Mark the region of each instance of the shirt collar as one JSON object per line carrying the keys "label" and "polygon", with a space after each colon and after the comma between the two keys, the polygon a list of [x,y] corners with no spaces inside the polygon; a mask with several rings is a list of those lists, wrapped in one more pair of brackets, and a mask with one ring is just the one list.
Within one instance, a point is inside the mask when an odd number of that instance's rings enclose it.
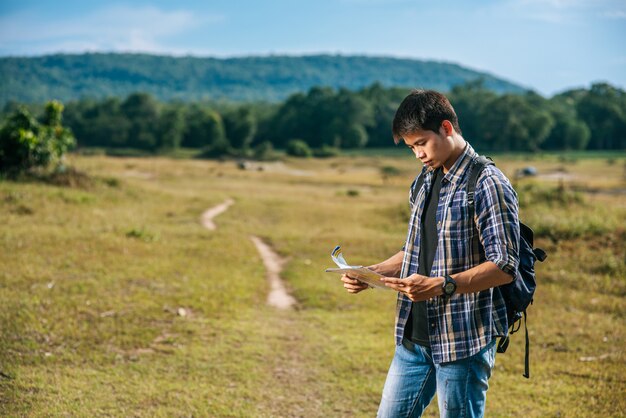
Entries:
{"label": "shirt collar", "polygon": [[461,179],[466,171],[467,168],[476,155],[476,153],[470,144],[467,141],[465,147],[461,155],[460,155],[444,177],[445,180],[453,184],[458,183]]}
{"label": "shirt collar", "polygon": [[[453,184],[460,181],[468,166],[477,154],[467,140],[462,154],[457,159],[453,165],[443,178],[441,182],[449,182]],[[426,183],[430,184],[434,171],[427,171],[427,167],[422,167],[422,174]]]}

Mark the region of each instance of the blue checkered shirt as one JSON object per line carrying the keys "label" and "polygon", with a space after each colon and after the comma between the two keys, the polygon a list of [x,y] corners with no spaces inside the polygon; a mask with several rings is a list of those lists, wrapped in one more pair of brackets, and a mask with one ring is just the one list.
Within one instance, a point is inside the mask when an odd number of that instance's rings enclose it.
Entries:
{"label": "blue checkered shirt", "polygon": [[[475,216],[473,221],[468,217],[467,186],[471,162],[477,155],[468,143],[465,150],[442,179],[440,194],[436,215],[438,236],[437,248],[429,277],[440,277],[465,271],[485,261],[491,261],[504,271],[516,277],[519,260],[519,235],[517,195],[505,175],[493,165],[486,166],[478,179],[475,191]],[[434,363],[445,363],[468,357],[480,351],[495,337],[508,335],[508,328],[505,304],[498,288],[491,288],[480,292],[465,294],[454,294],[451,298],[437,297],[426,300],[430,346]],[[404,278],[418,271],[420,246],[420,229],[425,200],[432,186],[433,174],[424,168],[422,172],[424,179],[423,187],[418,191],[412,208],[400,277]],[[412,303],[402,292],[398,296],[395,337],[397,346],[401,343]]]}

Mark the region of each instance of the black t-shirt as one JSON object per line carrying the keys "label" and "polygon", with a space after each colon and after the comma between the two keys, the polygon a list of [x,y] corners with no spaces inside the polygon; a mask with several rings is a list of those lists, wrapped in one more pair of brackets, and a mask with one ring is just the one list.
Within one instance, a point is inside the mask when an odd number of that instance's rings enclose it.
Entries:
{"label": "black t-shirt", "polygon": [[[420,230],[420,249],[418,270],[418,274],[430,277],[430,273],[436,252],[438,240],[438,234],[436,226],[436,215],[443,175],[442,169],[440,168],[435,171],[431,190],[426,199]],[[430,347],[429,339],[427,311],[425,301],[413,302],[410,314],[407,321],[404,334],[406,338],[419,345]]]}

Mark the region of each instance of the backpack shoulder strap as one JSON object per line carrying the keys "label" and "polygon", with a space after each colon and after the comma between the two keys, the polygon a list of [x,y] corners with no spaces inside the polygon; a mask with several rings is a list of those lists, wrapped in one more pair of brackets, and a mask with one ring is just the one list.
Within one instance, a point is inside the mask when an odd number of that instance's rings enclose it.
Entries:
{"label": "backpack shoulder strap", "polygon": [[488,165],[496,165],[489,157],[479,155],[472,160],[471,165],[467,187],[467,195],[469,210],[470,215],[472,219],[474,218],[475,206],[475,191],[478,179],[484,168]]}
{"label": "backpack shoulder strap", "polygon": [[412,207],[415,203],[419,191],[423,185],[424,181],[424,177],[421,172],[415,179],[412,184],[411,186],[410,195],[410,201]]}

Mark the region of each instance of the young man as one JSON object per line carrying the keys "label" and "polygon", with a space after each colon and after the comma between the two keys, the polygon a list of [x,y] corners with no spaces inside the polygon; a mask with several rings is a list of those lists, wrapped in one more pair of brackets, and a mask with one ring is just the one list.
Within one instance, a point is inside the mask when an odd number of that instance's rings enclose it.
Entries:
{"label": "young man", "polygon": [[[449,101],[441,94],[434,91],[414,90],[400,105],[394,118],[392,130],[396,143],[403,141],[423,164],[421,190],[412,190],[411,215],[404,250],[369,268],[386,276],[383,280],[386,285],[398,291],[396,326],[396,351],[384,386],[378,417],[412,417],[421,415],[437,392],[441,417],[483,416],[489,379],[495,362],[496,337],[506,335],[508,331],[505,306],[500,292],[494,288],[514,280],[519,262],[518,250],[519,234],[517,197],[508,179],[493,165],[485,167],[477,182],[475,192],[475,218],[469,219],[466,188],[473,159],[478,155],[461,135],[457,117]],[[342,280],[348,292],[357,293],[368,287],[344,275]]]}

